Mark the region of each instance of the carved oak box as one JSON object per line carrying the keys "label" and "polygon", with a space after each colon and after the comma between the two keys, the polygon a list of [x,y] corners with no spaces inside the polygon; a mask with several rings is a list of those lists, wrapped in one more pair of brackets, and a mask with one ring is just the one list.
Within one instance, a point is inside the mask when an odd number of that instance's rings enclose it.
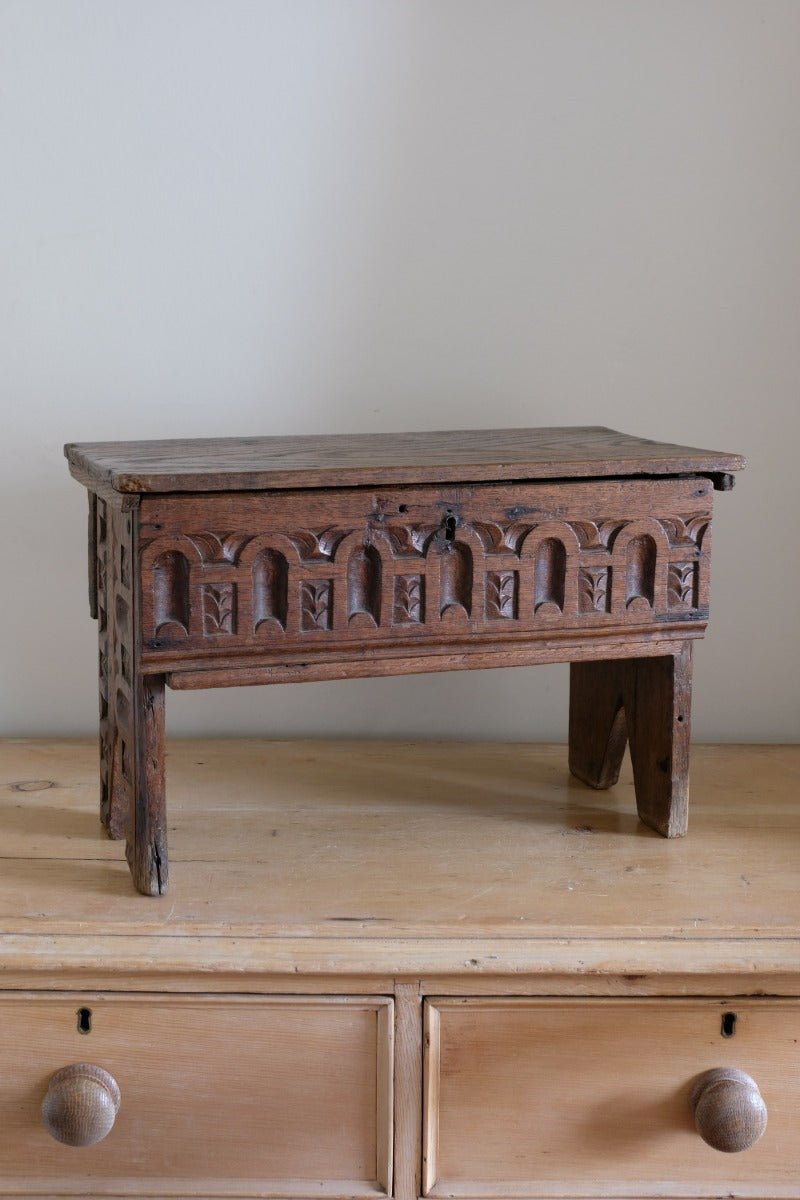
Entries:
{"label": "carved oak box", "polygon": [[713,489],[728,490],[741,456],[659,443],[594,428],[74,444],[65,447],[71,472],[89,490],[90,595],[100,639],[101,813],[111,836],[126,836],[134,883],[145,894],[164,893],[168,876],[164,779],[164,690],[323,679],[557,662],[571,662],[569,754],[571,772],[596,787],[615,781],[626,742],[630,742],[640,817],[667,837],[686,832],[692,639],[703,635],[708,616]]}

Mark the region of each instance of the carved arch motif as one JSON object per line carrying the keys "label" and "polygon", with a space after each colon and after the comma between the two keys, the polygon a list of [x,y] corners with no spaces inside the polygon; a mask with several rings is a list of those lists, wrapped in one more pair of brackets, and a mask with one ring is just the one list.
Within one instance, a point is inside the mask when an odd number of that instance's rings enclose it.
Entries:
{"label": "carved arch motif", "polygon": [[709,541],[711,518],[702,514],[626,521],[593,516],[589,519],[497,522],[463,520],[455,505],[436,521],[367,523],[359,527],[330,524],[321,529],[163,535],[142,546],[142,628],[145,651],[169,650],[169,643],[208,645],[206,639],[223,639],[232,646],[290,647],[309,639],[391,640],[413,625],[423,637],[436,637],[444,624],[476,634],[535,634],[537,629],[571,628],[588,617],[601,628],[652,621],[661,614],[681,620],[702,620],[707,606],[706,554],[697,543]]}
{"label": "carved arch motif", "polygon": [[520,548],[520,557],[526,563],[523,611],[545,619],[558,619],[576,614],[578,610],[578,568],[580,544],[577,534],[567,522],[548,521],[538,524],[524,539]]}
{"label": "carved arch motif", "polygon": [[662,525],[654,519],[647,518],[627,523],[614,538],[611,569],[614,582],[611,612],[647,615],[654,611],[664,611],[667,607],[667,570],[670,548],[668,538]]}

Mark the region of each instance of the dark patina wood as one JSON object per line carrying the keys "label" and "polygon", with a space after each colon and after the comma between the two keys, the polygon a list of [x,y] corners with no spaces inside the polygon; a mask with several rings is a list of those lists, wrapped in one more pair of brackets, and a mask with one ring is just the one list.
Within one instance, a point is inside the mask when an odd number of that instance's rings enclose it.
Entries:
{"label": "dark patina wood", "polygon": [[638,813],[644,823],[668,838],[685,834],[688,826],[688,780],[691,698],[692,646],[689,640],[683,642],[668,656],[592,662],[572,662],[570,669],[569,760],[570,772],[594,788],[606,789],[617,782],[626,744],[630,746]]}
{"label": "dark patina wood", "polygon": [[613,784],[626,741],[630,743],[640,817],[667,837],[686,832],[692,639],[702,636],[708,618],[712,492],[728,488],[741,456],[646,441],[600,428],[447,433],[87,444],[66,446],[71,471],[90,491],[90,586],[100,639],[101,812],[111,836],[126,834],[134,882],[146,895],[165,892],[168,873],[164,781],[164,686],[180,689],[558,662],[571,662],[570,770],[595,787]]}
{"label": "dark patina wood", "polygon": [[720,477],[743,468],[742,456],[637,438],[602,427],[554,427],[546,428],[347,435],[317,435],[71,444],[65,448],[73,474],[84,482],[104,485],[119,493],[203,492],[402,484],[484,482],[514,479],[541,480],[650,475],[707,474]]}

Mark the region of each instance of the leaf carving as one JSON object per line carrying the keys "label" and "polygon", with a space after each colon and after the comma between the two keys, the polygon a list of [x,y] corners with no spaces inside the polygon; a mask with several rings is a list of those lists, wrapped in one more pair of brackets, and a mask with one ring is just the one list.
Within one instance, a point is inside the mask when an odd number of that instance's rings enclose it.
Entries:
{"label": "leaf carving", "polygon": [[665,530],[672,546],[701,546],[703,538],[710,524],[709,516],[701,514],[684,518],[680,517],[666,518],[662,519],[660,523]]}
{"label": "leaf carving", "polygon": [[411,542],[418,553],[422,554],[426,553],[432,539],[440,532],[441,528],[440,524],[415,527],[409,530]]}
{"label": "leaf carving", "polygon": [[608,549],[616,535],[623,526],[620,521],[605,519],[594,521],[577,521],[568,523],[578,539],[581,549]]}
{"label": "leaf carving", "polygon": [[478,535],[487,553],[501,553],[505,548],[503,527],[495,523],[475,521],[472,527]]}
{"label": "leaf carving", "polygon": [[608,570],[605,566],[584,568],[580,571],[579,582],[580,611],[589,612],[603,612],[608,610]]}
{"label": "leaf carving", "polygon": [[394,611],[394,620],[398,623],[421,623],[423,619],[422,589],[422,577],[419,575],[397,576],[395,582]]}
{"label": "leaf carving", "polygon": [[334,555],[337,545],[352,531],[333,527],[328,527],[321,531],[303,530],[289,533],[288,537],[297,550],[302,560],[308,562],[317,562],[329,559]]}
{"label": "leaf carving", "polygon": [[418,557],[423,553],[414,540],[412,528],[406,526],[389,525],[383,531],[388,539],[393,555],[400,558],[409,556]]}
{"label": "leaf carving", "polygon": [[695,575],[694,563],[670,563],[668,574],[668,602],[670,607],[684,607],[691,606],[693,602]]}
{"label": "leaf carving", "polygon": [[234,631],[234,588],[232,584],[221,584],[219,585],[206,585],[203,589],[203,621],[204,633],[209,634],[227,633],[231,635]]}
{"label": "leaf carving", "polygon": [[241,551],[251,539],[250,535],[232,532],[228,533],[217,533],[209,531],[202,531],[189,535],[190,540],[200,554],[204,563],[235,563]]}
{"label": "leaf carving", "polygon": [[330,628],[331,581],[327,580],[318,581],[308,580],[301,583],[301,625],[304,630],[322,629],[326,630]]}
{"label": "leaf carving", "polygon": [[512,571],[506,572],[489,572],[486,577],[487,599],[487,615],[494,619],[514,619],[516,615],[515,611],[516,591],[516,573]]}

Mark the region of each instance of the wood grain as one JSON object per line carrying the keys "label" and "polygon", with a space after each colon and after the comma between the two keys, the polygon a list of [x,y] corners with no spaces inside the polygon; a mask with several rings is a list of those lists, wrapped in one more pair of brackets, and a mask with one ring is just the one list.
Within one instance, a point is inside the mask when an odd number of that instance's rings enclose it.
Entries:
{"label": "wood grain", "polygon": [[751,1076],[735,1068],[723,1067],[704,1072],[694,1081],[690,1092],[689,1103],[694,1115],[696,1128],[703,1140],[713,1148],[725,1153],[741,1153],[749,1149],[764,1135],[768,1122],[768,1113],[758,1086]]}
{"label": "wood grain", "polygon": [[627,740],[630,747],[638,812],[642,822],[669,838],[687,833],[689,812],[689,753],[691,714],[692,643],[683,642],[668,656],[604,662],[572,663],[570,670],[570,769],[576,777],[596,788],[607,788],[617,781]]}
{"label": "wood grain", "polygon": [[[664,479],[467,487],[321,491],[146,497],[137,515],[141,593],[142,668],[147,671],[230,671],[305,662],[309,669],[357,657],[379,675],[397,658],[416,659],[436,653],[529,653],[536,644],[544,661],[549,644],[571,639],[576,653],[608,657],[607,642],[684,632],[684,636],[700,636],[708,616],[712,490],[708,480]],[[637,560],[649,545],[653,559],[647,584],[638,577]],[[672,585],[679,574],[685,583],[680,592]]]}
{"label": "wood grain", "polygon": [[420,1168],[422,1149],[422,998],[417,984],[400,982],[395,988],[396,1031],[395,1100],[395,1155],[394,1194],[397,1200],[415,1200],[420,1194]]}
{"label": "wood grain", "polygon": [[[73,474],[90,492],[89,561],[90,610],[98,622],[100,718],[100,812],[110,837],[126,836],[126,855],[137,890],[158,897],[168,892],[164,687],[186,689],[559,662],[637,659],[626,671],[626,729],[633,757],[638,809],[643,821],[668,838],[685,832],[688,818],[688,725],[673,710],[688,710],[691,691],[689,639],[702,636],[708,616],[712,488],[728,490],[742,457],[637,438],[600,427],[382,435],[73,444],[64,447]],[[576,775],[586,778],[593,746],[580,747],[584,698],[574,704],[570,738]],[[671,641],[663,661],[649,662]],[[574,673],[575,688],[591,676]]]}
{"label": "wood grain", "polygon": [[[630,761],[607,792],[588,791],[569,779],[565,747],[501,744],[174,741],[170,747],[173,865],[183,884],[163,906],[137,894],[95,820],[93,742],[0,741],[0,1059],[4,1067],[0,1098],[0,1195],[255,1198],[443,1197],[576,1200],[598,1197],[694,1200],[733,1193],[745,1200],[797,1200],[796,1114],[800,1103],[796,1053],[800,1029],[800,922],[797,905],[799,747],[698,747],[695,752],[693,837],[667,842],[636,822]],[[54,1072],[83,1061],[112,1072],[123,1099],[112,1131],[96,1146],[78,1150],[54,1143],[39,1122],[39,1106]],[[690,1099],[705,1071],[746,1071],[759,1086],[770,1115],[766,1132],[752,1148],[731,1157],[705,1145],[695,1128]]]}
{"label": "wood grain", "polygon": [[66,1145],[83,1147],[96,1144],[108,1135],[113,1127],[121,1100],[119,1088],[113,1077],[102,1068],[90,1063],[77,1063],[57,1070],[50,1079],[40,1110],[42,1122],[48,1133],[57,1141]]}
{"label": "wood grain", "polygon": [[[800,1027],[800,1003],[775,1001],[598,1001],[456,1000],[432,998],[428,1003],[431,1044],[426,1067],[427,1110],[426,1147],[428,1162],[427,1196],[477,1197],[716,1196],[797,1197],[796,1113],[800,1098],[800,1081],[793,1066]],[[744,1153],[731,1156],[710,1149],[696,1132],[689,1100],[695,1076],[705,1069],[727,1064],[733,1059],[758,1081],[769,1107],[769,1124],[763,1138]],[[721,1037],[721,1015],[727,1005],[736,1007],[736,1037]]]}
{"label": "wood grain", "polygon": [[[373,1196],[387,1193],[391,1138],[391,1001],[353,997],[277,1000],[230,995],[225,998],[92,995],[82,994],[0,998],[0,1049],[4,1066],[0,1110],[4,1134],[0,1154],[0,1194],[81,1194],[175,1196]],[[114,1128],[102,1142],[80,1153],[53,1141],[39,1123],[38,1108],[53,1071],[89,1055],[117,1079],[122,1098]],[[76,1008],[88,1005],[92,1012],[92,1032],[84,1036],[76,1030]]]}
{"label": "wood grain", "polygon": [[449,980],[448,988],[614,990],[626,995],[668,986],[679,991],[732,987],[797,992],[800,949],[797,866],[800,849],[800,748],[770,746],[698,746],[694,753],[692,835],[666,842],[636,820],[630,762],[626,756],[618,784],[604,793],[588,789],[570,779],[565,746],[483,743],[175,741],[170,746],[168,774],[173,797],[171,831],[173,868],[181,883],[165,906],[133,893],[125,865],[99,829],[95,814],[94,741],[10,741],[0,743],[0,916],[4,978],[81,979],[170,979],[183,988],[194,973],[209,987],[235,986],[244,977],[256,988],[297,986],[297,973],[324,986],[349,975],[385,988],[396,977]]}
{"label": "wood grain", "polygon": [[597,426],[375,434],[352,434],[67,444],[65,451],[73,475],[86,485],[104,485],[123,493],[214,491],[312,487],[369,486],[394,483],[475,482],[487,480],[603,477],[622,475],[726,474],[744,467],[743,456],[639,438]]}

